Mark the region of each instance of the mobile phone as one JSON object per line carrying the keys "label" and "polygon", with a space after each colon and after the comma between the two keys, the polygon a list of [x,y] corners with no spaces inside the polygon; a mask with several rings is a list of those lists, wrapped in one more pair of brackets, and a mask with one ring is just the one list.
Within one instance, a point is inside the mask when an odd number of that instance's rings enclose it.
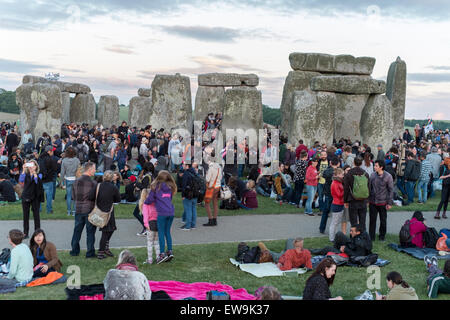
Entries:
{"label": "mobile phone", "polygon": [[25,167],[32,167],[35,165],[31,162],[29,162],[25,164]]}

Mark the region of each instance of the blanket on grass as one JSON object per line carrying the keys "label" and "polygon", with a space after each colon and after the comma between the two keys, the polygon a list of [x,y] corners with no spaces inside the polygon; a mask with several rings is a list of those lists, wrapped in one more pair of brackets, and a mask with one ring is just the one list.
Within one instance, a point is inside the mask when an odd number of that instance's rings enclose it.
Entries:
{"label": "blanket on grass", "polygon": [[391,243],[387,246],[394,250],[398,252],[401,252],[406,253],[418,259],[423,260],[424,256],[427,255],[432,256],[436,256],[438,260],[439,259],[450,259],[450,255],[448,255],[440,256],[437,250],[435,249],[429,248],[407,247],[402,247],[397,244],[393,243]]}
{"label": "blanket on grass", "polygon": [[305,268],[292,269],[288,271],[281,271],[275,264],[271,262],[263,263],[247,263],[243,264],[238,262],[234,259],[230,257],[230,262],[234,265],[239,267],[242,271],[247,272],[259,278],[263,277],[276,276],[280,276],[293,275],[297,276],[300,274],[305,274],[309,269]]}
{"label": "blanket on grass", "polygon": [[212,283],[201,282],[191,283],[186,283],[175,281],[149,281],[149,284],[152,291],[160,291],[162,290],[166,292],[172,300],[182,300],[186,298],[193,298],[197,300],[206,300],[206,293],[212,290],[228,292],[231,300],[254,300],[257,298],[250,294],[244,289],[233,289],[231,286],[222,284],[220,282]]}
{"label": "blanket on grass", "polygon": [[[320,262],[328,256],[323,255],[319,255],[317,256],[313,256],[311,259],[312,265],[314,269],[315,269]],[[390,263],[390,262],[391,261],[378,258],[374,265],[381,267],[382,267]],[[348,263],[342,265],[342,266],[357,267],[362,267],[362,266],[358,264],[354,264],[350,262],[346,262]]]}
{"label": "blanket on grass", "polygon": [[45,285],[54,284],[66,283],[67,279],[63,274],[56,272],[50,272],[44,277],[33,278],[32,281],[27,284],[26,287],[32,287]]}

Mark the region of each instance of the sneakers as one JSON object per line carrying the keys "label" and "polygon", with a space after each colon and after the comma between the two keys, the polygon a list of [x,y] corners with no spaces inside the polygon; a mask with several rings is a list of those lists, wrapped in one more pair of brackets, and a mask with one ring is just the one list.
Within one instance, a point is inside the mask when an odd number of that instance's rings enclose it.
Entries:
{"label": "sneakers", "polygon": [[187,226],[186,225],[182,225],[184,226],[180,227],[181,230],[186,231],[190,231],[191,229],[192,228],[187,228]]}
{"label": "sneakers", "polygon": [[437,253],[441,256],[450,255],[450,252],[444,251],[440,251]]}
{"label": "sneakers", "polygon": [[166,256],[169,258],[166,260],[168,262],[173,259],[174,256],[172,250],[170,250],[166,252]]}
{"label": "sneakers", "polygon": [[436,256],[432,256],[431,259],[431,264],[435,266],[436,267],[438,267],[438,260]]}
{"label": "sneakers", "polygon": [[145,230],[140,233],[137,233],[137,236],[146,236],[147,235],[147,231]]}
{"label": "sneakers", "polygon": [[142,263],[145,265],[146,264],[151,264],[149,265],[153,264],[153,260],[149,259],[148,259]]}
{"label": "sneakers", "polygon": [[107,256],[104,251],[98,251],[97,256],[97,258],[101,260],[107,258]]}
{"label": "sneakers", "polygon": [[159,253],[161,254],[157,257],[156,262],[156,264],[159,264],[163,262],[167,261],[168,257],[169,258],[166,254],[167,253]]}
{"label": "sneakers", "polygon": [[373,294],[372,294],[370,290],[366,290],[364,293],[356,297],[355,296],[355,300],[374,300]]}
{"label": "sneakers", "polygon": [[426,255],[424,257],[424,261],[427,268],[428,268],[432,265],[432,261],[430,256]]}
{"label": "sneakers", "polygon": [[104,253],[108,256],[111,257],[114,257],[114,254],[108,249],[107,251],[106,249]]}

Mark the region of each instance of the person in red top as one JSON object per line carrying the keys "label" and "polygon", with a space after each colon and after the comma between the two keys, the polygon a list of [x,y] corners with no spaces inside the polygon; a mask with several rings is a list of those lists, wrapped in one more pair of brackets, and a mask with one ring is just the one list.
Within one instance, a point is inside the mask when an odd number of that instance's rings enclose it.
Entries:
{"label": "person in red top", "polygon": [[334,242],[335,235],[337,231],[338,225],[342,222],[344,210],[344,190],[343,186],[344,170],[340,168],[336,168],[334,171],[332,184],[331,185],[331,192],[333,200],[331,207],[332,216],[332,220],[330,224],[329,235],[329,241]]}
{"label": "person in red top", "polygon": [[412,244],[419,248],[424,248],[423,233],[427,230],[427,226],[424,223],[425,220],[422,213],[423,212],[418,211],[414,212],[413,217],[410,221],[410,233],[412,240],[411,239]]}
{"label": "person in red top", "polygon": [[299,142],[299,144],[296,149],[296,158],[297,160],[300,159],[300,154],[304,149],[307,153],[308,152],[308,148],[303,144],[303,140],[300,139]]}
{"label": "person in red top", "polygon": [[294,241],[294,249],[289,249],[280,257],[278,261],[277,266],[280,270],[285,271],[290,270],[296,268],[304,267],[312,269],[311,254],[309,250],[303,248],[303,238],[298,237]]}
{"label": "person in red top", "polygon": [[305,208],[305,214],[309,215],[310,216],[314,216],[312,209],[312,203],[317,190],[318,181],[319,179],[319,175],[317,169],[318,159],[314,157],[311,161],[310,165],[307,169],[306,174],[306,178],[305,180],[306,182],[307,200]]}

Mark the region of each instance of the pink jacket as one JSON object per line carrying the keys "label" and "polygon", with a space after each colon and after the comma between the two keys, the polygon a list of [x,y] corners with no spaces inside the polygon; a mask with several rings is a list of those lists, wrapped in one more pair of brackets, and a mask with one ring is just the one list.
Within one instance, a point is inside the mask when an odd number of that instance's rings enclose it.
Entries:
{"label": "pink jacket", "polygon": [[306,185],[313,186],[317,186],[318,184],[318,177],[317,179],[318,172],[316,168],[311,165],[307,168],[306,175]]}
{"label": "pink jacket", "polygon": [[419,248],[424,248],[423,238],[423,234],[427,229],[427,228],[423,222],[419,221],[415,218],[412,218],[410,222],[410,233],[412,238],[411,242]]}
{"label": "pink jacket", "polygon": [[148,205],[144,203],[142,208],[142,212],[143,216],[144,225],[147,229],[149,226],[149,221],[153,220],[156,221],[157,219],[157,211],[154,203],[149,205]]}

